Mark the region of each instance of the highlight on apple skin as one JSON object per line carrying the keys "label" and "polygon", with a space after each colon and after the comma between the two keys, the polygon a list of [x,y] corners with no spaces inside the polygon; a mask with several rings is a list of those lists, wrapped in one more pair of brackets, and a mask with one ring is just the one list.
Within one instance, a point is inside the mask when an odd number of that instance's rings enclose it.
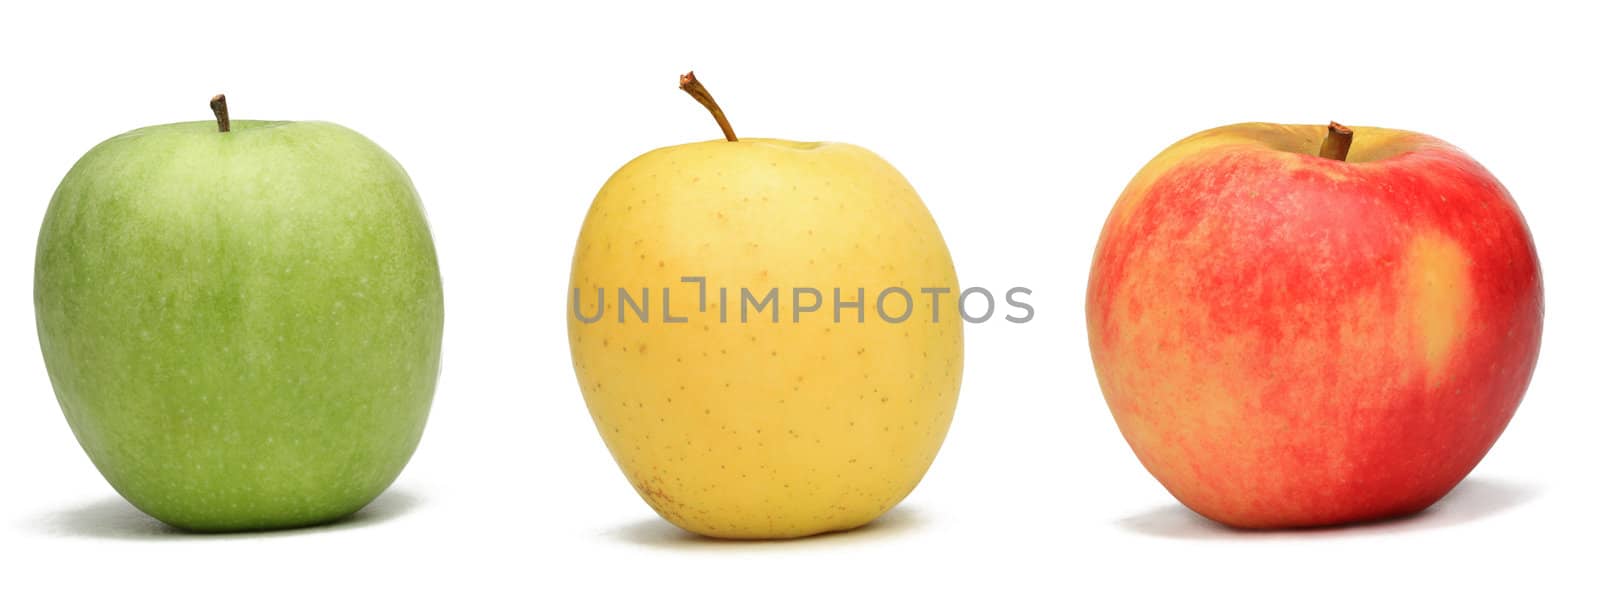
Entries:
{"label": "highlight on apple skin", "polygon": [[1214,521],[1247,529],[1322,526],[1387,518],[1420,511],[1444,496],[1472,470],[1506,427],[1530,382],[1540,343],[1543,314],[1542,278],[1531,235],[1511,196],[1491,174],[1461,151],[1427,135],[1398,130],[1247,123],[1209,130],[1179,141],[1136,174],[1106,219],[1093,260],[1085,302],[1090,348],[1101,389],[1119,428],[1142,464],[1183,504]]}
{"label": "highlight on apple skin", "polygon": [[419,442],[437,379],[443,321],[442,291],[432,238],[410,178],[391,156],[359,133],[327,122],[232,121],[221,96],[212,101],[217,121],[180,123],[136,129],[98,144],[74,165],[52,197],[38,240],[34,288],[38,335],[50,380],[73,433],[106,480],[134,506],[169,525],[196,531],[258,530],[313,525],[348,516],[374,499],[395,480]]}
{"label": "highlight on apple skin", "polygon": [[[953,417],[962,371],[962,319],[950,313],[940,322],[917,317],[895,325],[876,318],[834,322],[827,310],[769,321],[765,313],[744,322],[736,308],[726,323],[716,313],[740,300],[740,288],[782,289],[785,304],[793,289],[846,287],[851,300],[860,288],[935,286],[958,290],[953,262],[933,218],[905,178],[878,155],[849,144],[738,138],[708,93],[690,73],[679,84],[714,114],[726,139],[656,149],[632,160],[610,178],[595,197],[576,243],[569,289],[568,328],[574,371],[597,430],[632,487],[660,516],[688,531],[719,538],[791,538],[861,527],[895,506],[917,485],[935,457]],[[623,310],[615,289],[651,292],[656,319],[646,323]],[[732,291],[722,299],[714,287],[697,301],[697,286],[680,281],[686,275]],[[663,322],[670,290],[670,312],[687,322]],[[928,316],[932,304],[923,298],[914,313]]]}

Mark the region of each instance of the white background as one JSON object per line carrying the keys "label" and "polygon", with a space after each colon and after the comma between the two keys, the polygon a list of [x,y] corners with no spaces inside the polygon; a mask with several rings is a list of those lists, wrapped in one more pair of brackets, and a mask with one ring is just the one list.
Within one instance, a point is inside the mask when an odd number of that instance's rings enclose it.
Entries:
{"label": "white background", "polygon": [[[1490,595],[1527,588],[1593,597],[1600,409],[1594,389],[1597,201],[1595,14],[1519,1],[1491,11],[1453,3],[1429,7],[1350,1],[1313,7],[1208,3],[1085,8],[974,2],[958,9],[823,2],[749,5],[428,2],[422,5],[212,1],[180,4],[10,2],[0,15],[0,363],[6,392],[0,404],[0,595],[262,595],[388,592],[407,597],[456,591],[648,594],[653,597],[852,596],[886,592],[1076,591],[1104,595]],[[1451,497],[1414,519],[1345,529],[1255,535],[1224,530],[1187,513],[1136,463],[1104,406],[1087,353],[1081,303],[1088,265],[1102,219],[1133,172],[1165,146],[1194,131],[1236,121],[1329,121],[1420,130],[1456,143],[1491,169],[1520,201],[1543,259],[1548,312],[1542,356],[1522,408],[1488,458]],[[412,463],[392,490],[352,521],[326,528],[258,535],[190,536],[165,530],[117,498],[78,448],[55,403],[36,344],[30,288],[37,228],[59,177],[95,142],[137,126],[209,118],[207,98],[226,91],[235,118],[334,120],[372,137],[407,166],[428,207],[446,283],[445,363],[427,433]],[[655,517],[621,477],[591,425],[569,364],[563,301],[573,243],[592,194],[626,160],[655,147],[718,137],[706,113],[675,87],[678,73],[695,68],[743,135],[856,142],[885,156],[915,184],[943,228],[964,285],[1034,288],[1035,321],[970,325],[961,406],[945,447],[919,490],[876,525],[853,533],[782,543],[730,543],[691,538]]]}

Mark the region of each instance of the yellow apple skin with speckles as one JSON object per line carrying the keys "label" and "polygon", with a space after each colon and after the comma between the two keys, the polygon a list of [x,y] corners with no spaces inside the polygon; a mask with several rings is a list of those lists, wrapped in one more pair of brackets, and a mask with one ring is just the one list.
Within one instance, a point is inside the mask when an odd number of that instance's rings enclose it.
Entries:
{"label": "yellow apple skin with speckles", "polygon": [[[630,483],[659,515],[688,531],[721,538],[790,538],[862,527],[900,502],[922,479],[946,435],[957,401],[963,362],[962,321],[955,301],[960,289],[947,247],[930,213],[905,178],[879,156],[855,145],[745,139],[676,145],[643,154],[617,171],[597,194],[577,241],[566,305],[573,365],[596,427]],[[635,303],[648,288],[647,323],[632,304],[618,304],[618,288],[626,289]],[[905,321],[892,323],[879,314],[879,294],[897,286],[911,295],[887,294],[882,312]],[[771,289],[777,289],[777,307],[755,308]],[[951,293],[923,293],[922,288],[945,288]]]}

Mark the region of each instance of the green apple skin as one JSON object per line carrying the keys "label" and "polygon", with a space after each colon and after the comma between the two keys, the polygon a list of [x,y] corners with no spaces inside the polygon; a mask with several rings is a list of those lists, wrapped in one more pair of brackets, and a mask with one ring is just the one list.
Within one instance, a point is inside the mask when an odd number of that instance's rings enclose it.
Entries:
{"label": "green apple skin", "polygon": [[231,133],[220,133],[211,121],[142,128],[105,141],[86,154],[67,174],[52,198],[37,245],[34,291],[39,342],[56,396],[76,438],[108,482],[135,507],[172,526],[195,531],[259,530],[314,525],[350,515],[374,499],[395,480],[420,441],[438,375],[443,323],[442,289],[435,251],[419,198],[403,168],[377,145],[355,132],[331,123],[234,121]]}

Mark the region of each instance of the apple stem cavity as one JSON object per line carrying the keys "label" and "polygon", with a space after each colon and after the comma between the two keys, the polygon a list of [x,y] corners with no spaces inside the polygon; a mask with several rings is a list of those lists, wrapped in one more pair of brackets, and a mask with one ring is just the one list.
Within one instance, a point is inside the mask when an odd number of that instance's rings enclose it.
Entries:
{"label": "apple stem cavity", "polygon": [[1321,146],[1319,153],[1321,158],[1343,161],[1347,159],[1353,140],[1353,130],[1336,122],[1331,121],[1328,126],[1328,132]]}
{"label": "apple stem cavity", "polygon": [[210,101],[210,107],[214,114],[217,122],[218,131],[225,134],[231,130],[231,123],[228,112],[225,95],[219,94],[213,97]]}
{"label": "apple stem cavity", "polygon": [[720,107],[705,87],[699,81],[692,70],[680,76],[679,83],[679,88],[686,92],[712,113],[727,141],[734,142],[739,141],[728,120]]}

